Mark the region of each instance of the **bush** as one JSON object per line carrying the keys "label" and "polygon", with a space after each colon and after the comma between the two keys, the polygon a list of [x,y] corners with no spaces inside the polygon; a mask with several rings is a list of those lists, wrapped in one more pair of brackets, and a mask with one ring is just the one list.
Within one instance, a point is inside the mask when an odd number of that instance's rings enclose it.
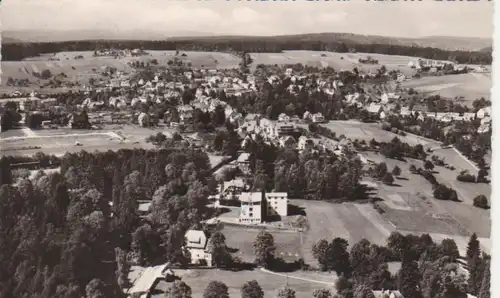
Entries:
{"label": "bush", "polygon": [[469,182],[473,183],[476,182],[476,177],[474,175],[470,174],[466,171],[462,171],[459,175],[458,174],[456,178],[458,181],[465,182]]}
{"label": "bush", "polygon": [[476,207],[484,209],[489,209],[488,199],[483,195],[477,195],[473,200],[473,205]]}
{"label": "bush", "polygon": [[458,201],[458,197],[456,191],[442,184],[438,184],[434,189],[433,193],[435,198],[441,200],[445,200]]}

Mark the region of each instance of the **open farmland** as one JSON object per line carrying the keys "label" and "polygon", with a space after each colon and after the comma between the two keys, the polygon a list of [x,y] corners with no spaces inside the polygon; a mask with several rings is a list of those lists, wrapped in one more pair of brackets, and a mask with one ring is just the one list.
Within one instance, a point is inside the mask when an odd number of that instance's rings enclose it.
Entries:
{"label": "open farmland", "polygon": [[354,120],[349,120],[347,121],[330,121],[327,123],[321,125],[335,132],[337,136],[344,135],[349,138],[369,141],[372,139],[379,141],[389,142],[395,137],[399,138],[403,142],[413,145],[421,144],[423,147],[433,148],[440,145],[439,142],[420,137],[415,135],[409,134],[405,136],[398,135],[388,131],[383,130],[380,128],[380,124],[374,123],[365,123]]}
{"label": "open farmland", "polygon": [[[374,71],[383,65],[390,70],[401,70],[405,75],[410,76],[416,72],[408,66],[408,62],[416,60],[418,58],[412,57],[387,55],[379,54],[353,53],[342,53],[319,51],[284,51],[281,53],[250,53],[254,62],[253,66],[260,64],[278,64],[278,65],[299,63],[319,67],[331,67],[337,70],[351,70],[355,67],[365,71]],[[367,55],[380,62],[377,64],[361,64],[358,59],[366,59]]]}
{"label": "open farmland", "polygon": [[470,73],[468,74],[442,76],[434,76],[402,82],[402,87],[407,88],[414,88],[415,90],[445,97],[452,98],[463,96],[466,104],[471,105],[474,100],[483,97],[489,100],[490,96],[490,90],[492,86],[492,81],[491,74],[485,73]]}

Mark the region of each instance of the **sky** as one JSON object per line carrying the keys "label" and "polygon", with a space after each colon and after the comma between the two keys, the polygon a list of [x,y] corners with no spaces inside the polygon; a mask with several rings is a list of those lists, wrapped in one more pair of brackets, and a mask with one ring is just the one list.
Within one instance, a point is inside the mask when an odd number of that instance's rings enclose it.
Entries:
{"label": "sky", "polygon": [[1,31],[23,30],[50,31],[59,30],[100,30],[125,32],[135,30],[158,32],[194,32],[229,35],[273,35],[330,32],[342,32],[360,34],[404,37],[449,36],[491,37],[493,33],[493,2],[482,0],[475,2],[457,2],[426,0],[419,2],[392,1],[378,2],[363,0],[337,1],[309,1],[305,0],[271,1],[205,0],[3,0],[0,6]]}

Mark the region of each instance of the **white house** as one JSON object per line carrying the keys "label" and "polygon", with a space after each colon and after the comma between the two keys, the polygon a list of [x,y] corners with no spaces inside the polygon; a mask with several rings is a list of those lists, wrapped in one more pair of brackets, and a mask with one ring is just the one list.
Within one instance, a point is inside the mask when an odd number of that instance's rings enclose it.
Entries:
{"label": "white house", "polygon": [[477,114],[476,114],[479,119],[481,119],[487,116],[491,116],[492,114],[492,107],[490,106],[488,107],[483,108],[479,110],[478,110]]}
{"label": "white house", "polygon": [[144,113],[140,113],[140,115],[138,117],[138,124],[143,127],[149,126],[150,122],[150,118],[148,114]]}
{"label": "white house", "polygon": [[325,117],[320,113],[317,113],[313,114],[311,118],[314,123],[323,123],[325,121]]}
{"label": "white house", "polygon": [[245,182],[241,179],[234,179],[230,181],[224,181],[222,188],[222,196],[226,199],[234,199],[235,195],[239,195],[245,188],[246,186]]}
{"label": "white house", "polygon": [[283,113],[281,113],[278,117],[278,121],[283,122],[288,122],[290,121],[290,117],[287,115]]}
{"label": "white house", "polygon": [[287,148],[294,148],[296,147],[296,143],[295,139],[291,136],[284,136],[279,139],[279,143],[280,147]]}
{"label": "white house", "polygon": [[383,110],[382,105],[373,103],[371,103],[367,108],[368,113],[372,114],[373,115],[380,115],[380,114]]}
{"label": "white house", "polygon": [[392,298],[404,298],[404,296],[397,290],[380,290],[376,291],[372,291],[374,295],[375,298],[383,298],[387,297]]}
{"label": "white house", "polygon": [[298,146],[298,150],[301,150],[310,149],[314,147],[314,145],[313,141],[305,136],[301,136],[299,137]]}
{"label": "white house", "polygon": [[208,246],[209,240],[205,232],[201,230],[188,230],[185,236],[186,240],[185,248],[189,251],[191,258],[191,264],[205,264],[211,267],[212,263],[212,255]]}

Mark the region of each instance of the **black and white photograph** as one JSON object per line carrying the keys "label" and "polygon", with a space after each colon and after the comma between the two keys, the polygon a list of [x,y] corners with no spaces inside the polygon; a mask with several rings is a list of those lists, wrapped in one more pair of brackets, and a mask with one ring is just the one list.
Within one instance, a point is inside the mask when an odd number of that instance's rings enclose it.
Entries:
{"label": "black and white photograph", "polygon": [[493,153],[492,146],[494,1],[368,1],[108,0],[4,0],[0,2],[1,58],[0,77],[0,298],[490,298],[492,259]]}

